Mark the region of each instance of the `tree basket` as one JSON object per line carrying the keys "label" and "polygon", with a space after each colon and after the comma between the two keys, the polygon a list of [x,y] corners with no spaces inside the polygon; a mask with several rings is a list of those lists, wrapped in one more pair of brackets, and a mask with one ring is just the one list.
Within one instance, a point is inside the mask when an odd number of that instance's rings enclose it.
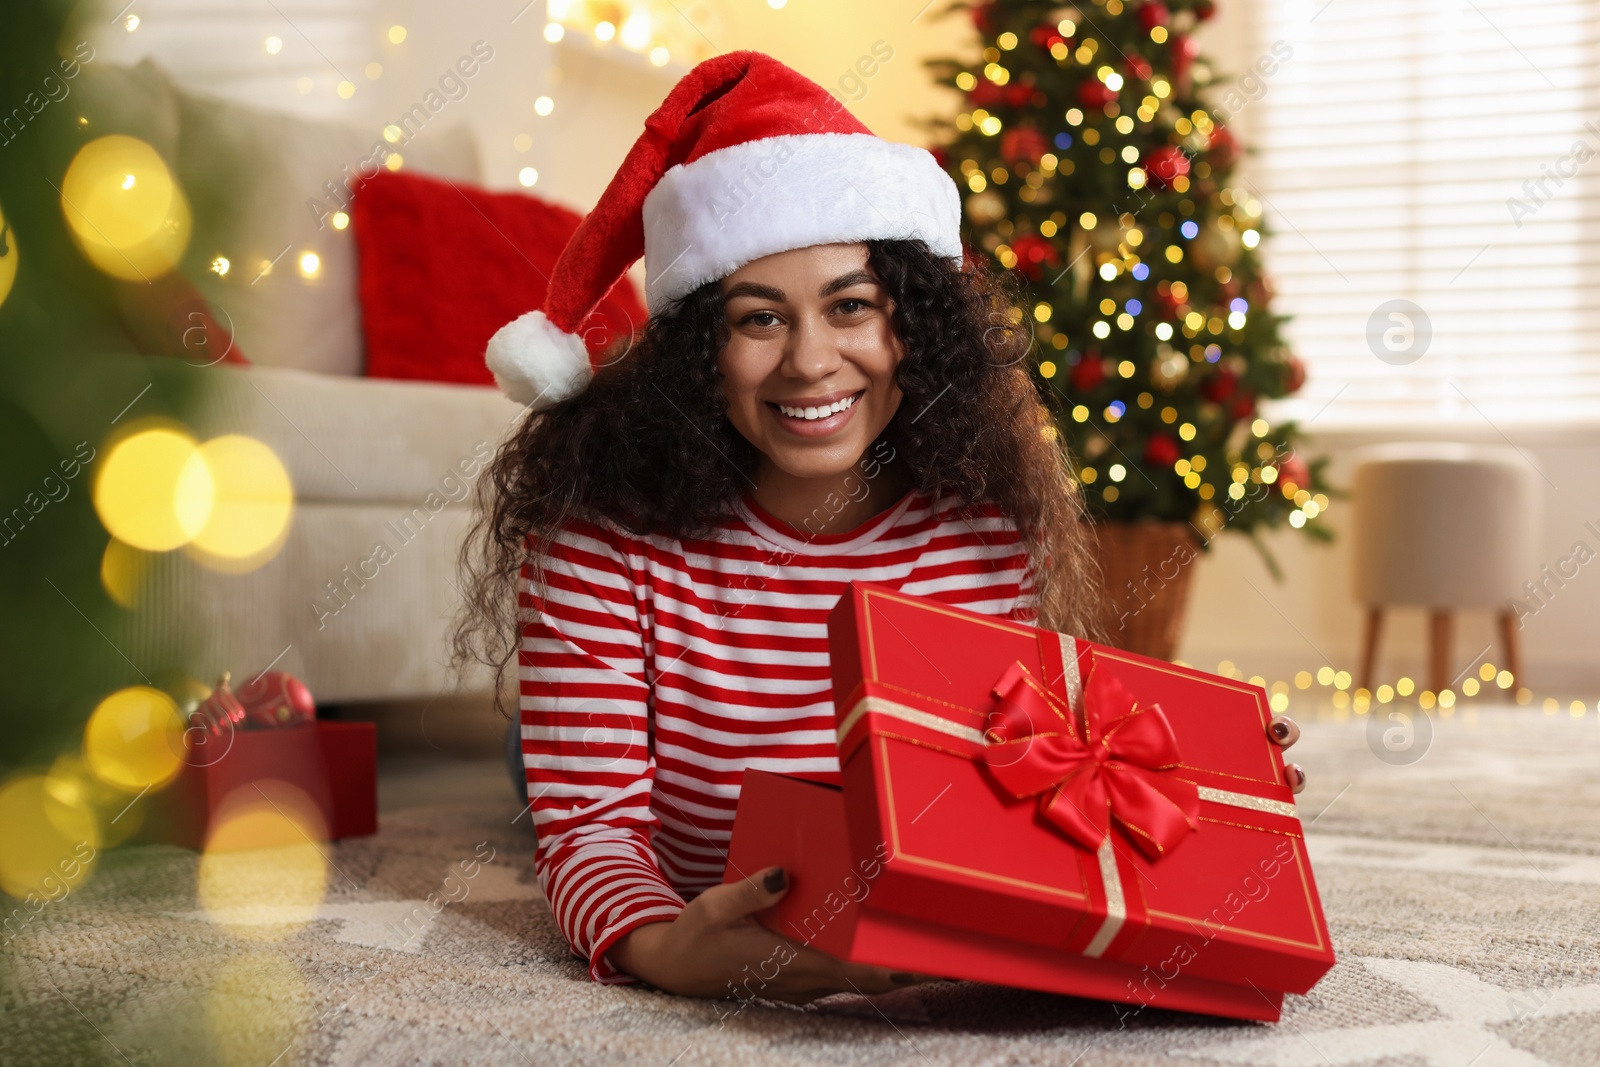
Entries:
{"label": "tree basket", "polygon": [[1201,552],[1192,527],[1185,522],[1147,522],[1129,523],[1107,522],[1093,524],[1094,538],[1103,579],[1103,597],[1100,619],[1104,642],[1118,648],[1166,660],[1174,658],[1182,631],[1194,565]]}

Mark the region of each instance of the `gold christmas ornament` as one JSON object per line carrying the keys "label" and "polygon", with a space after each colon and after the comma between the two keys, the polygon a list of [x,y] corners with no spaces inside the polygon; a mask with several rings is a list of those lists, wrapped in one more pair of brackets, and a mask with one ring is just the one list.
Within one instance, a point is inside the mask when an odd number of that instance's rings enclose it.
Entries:
{"label": "gold christmas ornament", "polygon": [[12,288],[18,270],[19,254],[15,235],[11,230],[3,212],[0,210],[0,305],[3,305]]}
{"label": "gold christmas ornament", "polygon": [[1006,205],[1004,199],[991,189],[968,196],[966,203],[966,211],[969,218],[978,225],[988,225],[1004,217],[1006,213]]}
{"label": "gold christmas ornament", "polygon": [[1152,368],[1152,382],[1164,391],[1169,392],[1182,382],[1188,373],[1189,361],[1186,356],[1169,345],[1163,344],[1158,347],[1157,358]]}
{"label": "gold christmas ornament", "polygon": [[1117,220],[1108,218],[1098,220],[1095,226],[1085,234],[1089,243],[1096,252],[1107,253],[1116,252],[1122,240],[1122,228]]}
{"label": "gold christmas ornament", "polygon": [[1234,229],[1224,229],[1212,223],[1202,227],[1198,235],[1189,245],[1189,255],[1196,266],[1202,270],[1209,271],[1225,266],[1230,267],[1238,261],[1242,247],[1239,233]]}

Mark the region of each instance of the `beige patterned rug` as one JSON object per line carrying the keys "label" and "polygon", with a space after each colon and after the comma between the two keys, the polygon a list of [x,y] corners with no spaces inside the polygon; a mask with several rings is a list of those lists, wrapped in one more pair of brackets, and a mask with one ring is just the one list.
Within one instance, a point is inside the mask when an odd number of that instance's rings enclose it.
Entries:
{"label": "beige patterned rug", "polygon": [[500,765],[490,762],[391,767],[385,774],[383,832],[332,848],[327,892],[299,926],[268,910],[231,914],[199,906],[195,854],[154,846],[108,852],[91,882],[39,913],[0,953],[0,1063],[449,1064],[696,1064],[1116,1065],[1364,1065],[1368,1067],[1593,1067],[1600,1062],[1600,732],[1595,715],[1469,709],[1432,723],[1432,742],[1396,747],[1362,719],[1309,723],[1296,754],[1313,779],[1300,805],[1340,963],[1308,997],[1289,997],[1280,1024],[1240,1023],[1146,1009],[1123,1024],[1107,1004],[965,983],[923,986],[872,999],[840,996],[809,1008],[702,1001],[590,982],[559,936],[530,873],[528,819],[518,821]]}

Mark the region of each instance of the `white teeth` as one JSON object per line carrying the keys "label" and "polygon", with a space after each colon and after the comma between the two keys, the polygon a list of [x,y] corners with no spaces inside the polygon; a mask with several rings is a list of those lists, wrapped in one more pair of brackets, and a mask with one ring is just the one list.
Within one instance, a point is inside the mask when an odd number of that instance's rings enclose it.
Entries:
{"label": "white teeth", "polygon": [[778,405],[780,411],[786,416],[804,419],[808,421],[826,417],[852,407],[855,401],[855,396],[840,399],[827,406],[819,407],[815,406],[797,407],[782,405]]}

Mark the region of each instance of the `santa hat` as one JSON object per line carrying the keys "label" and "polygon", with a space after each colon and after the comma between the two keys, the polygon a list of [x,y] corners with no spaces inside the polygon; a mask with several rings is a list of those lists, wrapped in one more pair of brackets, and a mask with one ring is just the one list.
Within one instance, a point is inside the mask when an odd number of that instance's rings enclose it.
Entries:
{"label": "santa hat", "polygon": [[955,184],[926,149],[879,139],[822,87],[765,54],[738,50],[700,63],[681,79],[654,113],[595,207],[571,236],[552,271],[543,307],[502,327],[489,342],[485,360],[503,392],[516,401],[541,409],[583,390],[594,372],[583,334],[598,304],[641,254],[645,257],[647,307],[653,315],[703,285],[767,255],[812,245],[880,239],[921,239],[937,254],[961,262],[960,197]]}

